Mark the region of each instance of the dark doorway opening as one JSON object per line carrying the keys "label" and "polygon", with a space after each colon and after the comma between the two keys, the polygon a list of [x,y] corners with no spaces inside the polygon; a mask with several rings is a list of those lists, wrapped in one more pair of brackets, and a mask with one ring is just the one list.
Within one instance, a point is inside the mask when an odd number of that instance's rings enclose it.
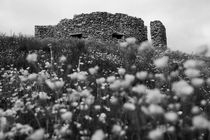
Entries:
{"label": "dark doorway opening", "polygon": [[112,38],[121,39],[125,38],[124,37],[124,34],[116,32],[112,34]]}

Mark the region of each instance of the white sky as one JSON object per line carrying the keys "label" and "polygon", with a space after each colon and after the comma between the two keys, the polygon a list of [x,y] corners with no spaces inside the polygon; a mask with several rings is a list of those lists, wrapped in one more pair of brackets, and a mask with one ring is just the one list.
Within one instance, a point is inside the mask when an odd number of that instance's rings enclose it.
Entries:
{"label": "white sky", "polygon": [[54,25],[58,23],[61,19],[66,18],[73,18],[73,15],[77,14],[94,12],[97,11],[104,11],[112,13],[123,13],[141,18],[145,21],[145,25],[149,26],[149,22],[153,20],[161,20],[166,27],[167,36],[168,40],[168,46],[173,50],[179,50],[190,53],[195,50],[195,48],[201,45],[210,45],[210,0],[0,0],[0,32],[6,33],[7,35],[11,35],[13,33],[17,34],[21,32],[22,34],[33,35],[34,33],[34,25]]}

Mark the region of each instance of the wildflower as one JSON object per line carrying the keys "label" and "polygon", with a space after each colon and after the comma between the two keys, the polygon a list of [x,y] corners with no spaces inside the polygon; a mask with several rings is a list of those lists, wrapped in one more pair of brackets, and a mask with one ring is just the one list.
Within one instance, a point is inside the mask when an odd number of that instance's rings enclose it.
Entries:
{"label": "wildflower", "polygon": [[148,111],[148,113],[151,115],[160,115],[164,113],[164,109],[160,106],[155,104],[150,104],[148,108],[149,113]]}
{"label": "wildflower", "polygon": [[120,135],[120,134],[122,131],[122,127],[120,125],[114,124],[116,125],[113,125],[112,129],[112,133],[114,133],[116,135]]}
{"label": "wildflower", "polygon": [[135,110],[136,107],[135,106],[133,103],[125,103],[123,106],[124,109],[128,111],[132,111]]}
{"label": "wildflower", "polygon": [[28,54],[28,57],[27,55],[26,59],[29,63],[33,63],[37,61],[37,54],[35,53],[31,53],[33,54]]}
{"label": "wildflower", "polygon": [[181,81],[175,82],[172,84],[172,91],[174,91],[177,96],[181,97],[185,97],[192,94],[194,92],[194,88],[187,83],[186,81],[182,80]]}
{"label": "wildflower", "polygon": [[153,89],[149,90],[149,89],[145,92],[147,92],[146,97],[146,102],[150,104],[156,104],[161,103],[164,97],[161,93],[159,89]]}
{"label": "wildflower", "polygon": [[[0,131],[0,140],[4,140],[5,138],[5,133],[4,135],[3,131]],[[8,137],[8,132],[7,135]]]}
{"label": "wildflower", "polygon": [[126,38],[126,42],[129,44],[135,44],[136,40],[136,38],[132,37],[128,37],[130,38]]}
{"label": "wildflower", "polygon": [[184,73],[186,73],[184,74],[190,78],[195,78],[199,76],[200,76],[200,71],[196,69],[192,68],[187,68],[189,69],[186,69]]}
{"label": "wildflower", "polygon": [[106,117],[107,117],[105,113],[101,113],[99,117],[99,121],[102,121],[100,122],[105,123],[106,121]]}
{"label": "wildflower", "polygon": [[90,68],[88,70],[91,75],[92,75],[96,74],[98,71],[99,67],[98,66],[94,66],[96,67]]}
{"label": "wildflower", "polygon": [[0,117],[0,131],[4,131],[7,125],[7,119],[4,117]]}
{"label": "wildflower", "polygon": [[163,138],[163,134],[164,132],[161,128],[157,128],[149,132],[148,137],[152,140],[159,140]]}
{"label": "wildflower", "polygon": [[39,98],[42,100],[46,100],[51,98],[48,96],[46,92],[39,92]]}
{"label": "wildflower", "polygon": [[124,75],[126,71],[124,68],[119,68],[118,71],[119,75]]}
{"label": "wildflower", "polygon": [[198,114],[200,112],[200,108],[197,106],[193,106],[191,110],[191,113],[194,114]]}
{"label": "wildflower", "polygon": [[88,72],[82,71],[80,72],[75,72],[67,76],[69,77],[73,80],[84,81],[87,79],[87,75],[86,77],[87,73]]}
{"label": "wildflower", "polygon": [[43,140],[44,138],[44,132],[45,134],[44,129],[39,129],[37,130],[26,139],[31,140]]}
{"label": "wildflower", "polygon": [[203,107],[204,106],[207,104],[207,101],[203,99],[203,101],[202,99],[200,103]]}
{"label": "wildflower", "polygon": [[29,75],[28,76],[28,80],[32,80],[30,81],[36,80],[36,79],[38,75],[39,74],[33,73]]}
{"label": "wildflower", "polygon": [[146,71],[140,71],[142,72],[138,72],[137,71],[136,76],[139,80],[145,80],[147,78],[148,74],[148,72]]}
{"label": "wildflower", "polygon": [[201,87],[203,85],[204,81],[202,78],[193,78],[191,81],[192,85],[196,87]]}
{"label": "wildflower", "polygon": [[55,90],[60,89],[64,86],[65,82],[63,80],[57,81],[52,81],[48,79],[49,80],[45,80],[45,82],[48,86],[50,89]]}
{"label": "wildflower", "polygon": [[107,82],[109,83],[113,83],[115,80],[115,76],[110,76],[108,77],[107,78]]}
{"label": "wildflower", "polygon": [[164,56],[161,58],[157,58],[159,59],[154,60],[154,63],[157,68],[163,68],[168,66],[168,62],[169,58],[168,56]]}
{"label": "wildflower", "polygon": [[183,65],[184,65],[184,68],[195,68],[203,65],[204,63],[202,61],[190,59],[190,60],[185,61]]}
{"label": "wildflower", "polygon": [[210,78],[207,78],[206,81],[207,85],[210,86]]}
{"label": "wildflower", "polygon": [[118,100],[115,96],[111,96],[110,101],[110,103],[115,105],[116,103],[117,105]]}
{"label": "wildflower", "polygon": [[137,85],[133,87],[132,90],[134,92],[139,94],[140,95],[146,93],[147,87],[144,85]]}
{"label": "wildflower", "polygon": [[120,47],[125,48],[128,46],[128,42],[122,42],[118,45],[120,45]]}
{"label": "wildflower", "polygon": [[145,41],[141,43],[138,49],[139,52],[141,52],[145,50],[151,49],[152,47],[152,43],[148,41]]}
{"label": "wildflower", "polygon": [[192,123],[195,128],[200,129],[210,129],[210,123],[207,119],[200,115],[196,116],[195,115],[192,119]]}
{"label": "wildflower", "polygon": [[67,59],[63,54],[59,59],[60,64],[61,63],[64,63]]}
{"label": "wildflower", "polygon": [[94,107],[95,111],[96,109],[97,111],[101,109],[101,106],[99,105],[95,105]]}
{"label": "wildflower", "polygon": [[92,134],[91,140],[103,140],[105,138],[105,134],[104,134],[103,130],[99,129],[100,130],[96,130],[93,135]]}
{"label": "wildflower", "polygon": [[166,112],[168,113],[164,113],[166,114],[164,115],[166,120],[170,122],[176,122],[178,118],[178,115],[174,112]]}
{"label": "wildflower", "polygon": [[119,90],[121,87],[121,81],[120,80],[116,80],[108,87],[112,90]]}
{"label": "wildflower", "polygon": [[62,120],[66,121],[67,122],[71,122],[73,114],[72,113],[68,111],[68,112],[63,113],[61,116]]}
{"label": "wildflower", "polygon": [[105,82],[105,78],[103,77],[96,79],[96,83],[99,84],[103,84]]}

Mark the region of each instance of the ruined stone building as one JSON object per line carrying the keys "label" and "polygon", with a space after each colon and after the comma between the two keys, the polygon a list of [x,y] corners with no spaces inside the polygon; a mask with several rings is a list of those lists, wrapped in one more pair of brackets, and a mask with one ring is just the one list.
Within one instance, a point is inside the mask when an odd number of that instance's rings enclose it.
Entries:
{"label": "ruined stone building", "polygon": [[[60,21],[57,25],[51,26],[53,25],[45,26],[35,26],[35,37],[40,38],[52,37],[55,38],[69,38],[73,37],[82,38],[107,42],[114,43],[124,41],[124,39],[130,37],[134,37],[140,42],[148,40],[147,35],[147,26],[144,25],[144,21],[140,18],[138,18],[119,13],[113,14],[105,12],[94,12],[89,14],[85,14],[75,15],[73,19],[64,19]],[[150,23],[151,38],[154,46],[166,46],[167,44],[166,35],[166,31],[164,25],[159,21],[154,21]]]}

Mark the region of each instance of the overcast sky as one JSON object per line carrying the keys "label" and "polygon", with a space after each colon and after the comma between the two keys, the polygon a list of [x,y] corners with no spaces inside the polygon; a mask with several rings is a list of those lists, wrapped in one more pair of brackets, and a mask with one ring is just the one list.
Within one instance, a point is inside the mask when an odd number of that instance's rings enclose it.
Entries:
{"label": "overcast sky", "polygon": [[153,20],[161,20],[166,27],[167,36],[168,40],[168,46],[173,50],[179,50],[190,53],[195,50],[195,48],[201,45],[210,45],[210,0],[0,0],[0,31],[9,35],[13,33],[17,34],[20,33],[30,35],[34,35],[34,25],[54,25],[58,23],[61,19],[66,18],[73,18],[73,15],[77,14],[94,12],[95,11],[104,11],[112,13],[124,13],[133,16],[141,18],[144,20],[146,25],[149,26],[149,22]]}

